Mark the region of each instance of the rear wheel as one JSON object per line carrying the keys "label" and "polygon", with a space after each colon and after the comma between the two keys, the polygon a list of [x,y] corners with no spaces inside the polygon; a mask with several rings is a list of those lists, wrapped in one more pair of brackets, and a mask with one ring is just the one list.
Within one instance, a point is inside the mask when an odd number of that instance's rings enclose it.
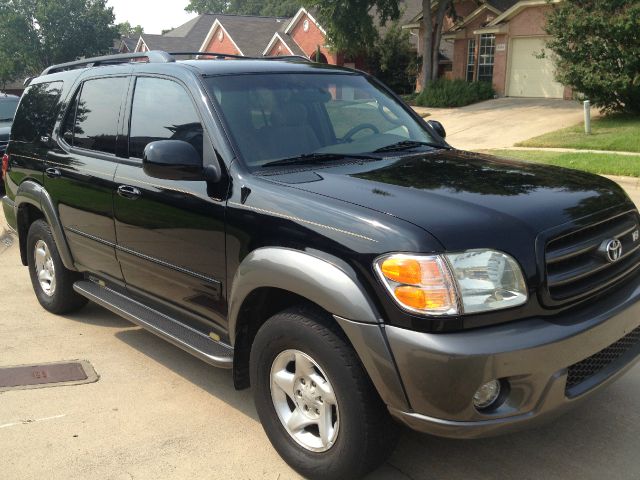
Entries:
{"label": "rear wheel", "polygon": [[263,426],[274,447],[288,464],[308,478],[358,478],[380,465],[394,449],[397,439],[398,427],[393,421],[353,350],[336,324],[324,314],[315,310],[298,308],[285,311],[274,316],[263,325],[256,336],[251,353],[251,381],[254,388],[256,407]]}
{"label": "rear wheel", "polygon": [[30,226],[27,238],[28,266],[33,287],[39,302],[43,308],[55,314],[69,313],[81,308],[88,302],[85,298],[77,294],[73,289],[73,283],[81,278],[80,274],[70,271],[64,267],[59,254],[48,224],[43,220],[37,220]]}

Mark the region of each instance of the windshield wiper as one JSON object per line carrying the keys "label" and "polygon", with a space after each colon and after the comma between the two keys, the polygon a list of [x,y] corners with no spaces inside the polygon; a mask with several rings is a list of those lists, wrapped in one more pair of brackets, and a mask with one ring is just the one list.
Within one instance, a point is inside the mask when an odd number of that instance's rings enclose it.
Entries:
{"label": "windshield wiper", "polygon": [[315,164],[329,161],[347,159],[355,159],[370,160],[375,158],[370,155],[358,154],[336,153],[311,153],[267,162],[260,167],[299,165]]}
{"label": "windshield wiper", "polygon": [[427,146],[439,149],[447,148],[445,146],[437,143],[431,142],[418,141],[410,140],[404,140],[399,142],[376,149],[374,153],[386,152],[402,150],[405,150],[422,146]]}
{"label": "windshield wiper", "polygon": [[0,118],[0,122],[5,122],[14,120],[13,119],[13,117],[9,117],[11,118]]}

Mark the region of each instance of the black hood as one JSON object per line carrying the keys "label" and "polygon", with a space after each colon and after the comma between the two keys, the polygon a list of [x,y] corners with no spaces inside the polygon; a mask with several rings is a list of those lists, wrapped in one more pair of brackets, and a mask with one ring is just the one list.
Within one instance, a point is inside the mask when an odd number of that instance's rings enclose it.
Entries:
{"label": "black hood", "polygon": [[447,250],[486,247],[499,248],[503,243],[505,249],[521,239],[531,250],[535,238],[540,232],[562,224],[580,219],[613,207],[633,208],[624,191],[615,183],[605,178],[583,172],[538,164],[518,162],[467,152],[442,150],[408,157],[340,166],[272,176],[271,179],[311,192],[362,206],[403,219],[423,228],[437,238]]}

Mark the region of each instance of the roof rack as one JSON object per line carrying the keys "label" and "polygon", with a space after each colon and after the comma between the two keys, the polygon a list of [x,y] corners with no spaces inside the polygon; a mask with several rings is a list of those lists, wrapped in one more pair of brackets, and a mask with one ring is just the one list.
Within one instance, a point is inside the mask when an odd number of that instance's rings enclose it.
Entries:
{"label": "roof rack", "polygon": [[141,52],[111,55],[89,58],[80,60],[51,66],[45,69],[40,75],[44,75],[69,70],[86,67],[90,67],[100,65],[104,65],[128,63],[136,59],[146,59],[150,63],[166,63],[175,62],[175,59],[169,54],[163,51],[153,51]]}
{"label": "roof rack", "polygon": [[229,54],[213,52],[170,52],[169,55],[178,56],[201,56],[214,57],[217,59],[233,58],[231,59],[258,60],[301,60],[307,62],[311,62],[311,60],[306,57],[300,55],[278,56],[251,57],[233,54]]}
{"label": "roof rack", "polygon": [[308,58],[299,55],[283,56],[250,57],[238,55],[213,52],[172,52],[168,53],[160,50],[153,50],[151,51],[110,55],[90,58],[74,61],[51,66],[45,69],[41,74],[42,75],[81,68],[85,68],[102,65],[110,65],[128,63],[136,59],[145,59],[150,63],[166,63],[175,62],[175,56],[199,56],[214,57],[217,59],[223,59],[227,58],[251,60],[299,60],[307,62],[312,62]]}

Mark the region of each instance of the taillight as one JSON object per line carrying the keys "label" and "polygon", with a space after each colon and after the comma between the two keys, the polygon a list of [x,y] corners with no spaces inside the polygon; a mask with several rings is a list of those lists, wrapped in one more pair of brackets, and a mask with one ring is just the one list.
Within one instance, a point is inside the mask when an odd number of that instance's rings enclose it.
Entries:
{"label": "taillight", "polygon": [[2,180],[4,180],[9,169],[9,156],[8,154],[4,154],[2,158]]}

